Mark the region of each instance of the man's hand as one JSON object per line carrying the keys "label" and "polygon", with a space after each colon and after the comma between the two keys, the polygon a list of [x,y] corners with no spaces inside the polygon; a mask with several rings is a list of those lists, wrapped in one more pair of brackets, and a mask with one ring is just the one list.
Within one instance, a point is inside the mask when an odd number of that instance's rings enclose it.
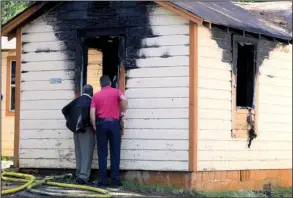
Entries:
{"label": "man's hand", "polygon": [[95,108],[91,108],[90,113],[90,120],[94,130],[96,131],[96,109]]}

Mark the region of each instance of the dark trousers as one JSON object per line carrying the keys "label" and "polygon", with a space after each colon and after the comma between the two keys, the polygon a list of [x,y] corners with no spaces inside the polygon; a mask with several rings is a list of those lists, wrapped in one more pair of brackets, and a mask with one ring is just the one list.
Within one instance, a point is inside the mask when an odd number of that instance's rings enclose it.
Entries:
{"label": "dark trousers", "polygon": [[107,166],[108,146],[108,142],[110,142],[110,151],[111,173],[111,183],[115,185],[120,183],[120,170],[119,172],[120,164],[120,158],[121,142],[121,138],[120,121],[118,120],[100,120],[97,126],[96,136],[97,140],[98,157],[99,171],[99,179],[101,183],[106,185],[107,183]]}

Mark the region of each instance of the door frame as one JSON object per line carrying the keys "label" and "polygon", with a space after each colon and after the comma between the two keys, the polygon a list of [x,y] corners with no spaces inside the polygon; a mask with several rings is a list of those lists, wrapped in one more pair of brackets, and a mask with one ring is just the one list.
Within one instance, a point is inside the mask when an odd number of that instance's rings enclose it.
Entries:
{"label": "door frame", "polygon": [[80,96],[82,93],[82,87],[84,84],[85,73],[83,72],[85,68],[84,69],[85,62],[87,59],[85,50],[87,50],[85,39],[90,37],[101,36],[108,36],[119,37],[119,65],[117,77],[118,79],[118,86],[124,93],[125,89],[125,67],[126,49],[125,41],[126,37],[126,29],[124,28],[116,28],[114,29],[89,29],[77,30],[77,45],[76,50],[75,73],[75,93],[76,97]]}

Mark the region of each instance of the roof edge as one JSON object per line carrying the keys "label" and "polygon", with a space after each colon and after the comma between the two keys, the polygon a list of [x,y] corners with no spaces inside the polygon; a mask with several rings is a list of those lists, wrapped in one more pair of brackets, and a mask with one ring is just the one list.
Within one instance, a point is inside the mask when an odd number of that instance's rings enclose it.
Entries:
{"label": "roof edge", "polygon": [[14,30],[18,28],[18,27],[26,21],[33,15],[40,10],[43,6],[47,4],[49,2],[36,2],[18,14],[7,22],[2,26],[1,31],[2,36],[8,36],[9,40],[11,39],[11,33],[16,31]]}
{"label": "roof edge", "polygon": [[171,2],[165,1],[161,1],[155,0],[154,2],[167,9],[171,11],[172,12],[174,12],[187,19],[194,22],[195,23],[201,25],[203,21],[204,20],[200,17],[191,12],[176,5]]}
{"label": "roof edge", "polygon": [[[42,8],[49,3],[49,1],[45,2],[39,2],[41,1],[37,2],[36,2],[14,17],[7,22],[2,26],[1,32],[2,36],[7,36],[9,40],[14,37],[15,37],[15,30],[22,24],[31,20],[32,16],[38,12]],[[204,21],[208,21],[181,7],[176,5],[173,3],[169,1],[154,0],[154,2],[163,7],[185,18],[186,19],[191,21],[202,26]],[[268,36],[273,38],[277,38],[279,37]],[[287,41],[292,42],[292,36],[290,40]],[[42,12],[39,12],[39,14],[43,14],[43,10]]]}

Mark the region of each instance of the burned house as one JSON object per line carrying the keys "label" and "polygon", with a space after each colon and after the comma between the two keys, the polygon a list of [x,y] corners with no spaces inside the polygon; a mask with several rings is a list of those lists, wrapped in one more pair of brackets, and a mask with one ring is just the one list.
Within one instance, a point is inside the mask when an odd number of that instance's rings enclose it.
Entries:
{"label": "burned house", "polygon": [[[93,84],[98,91],[98,77],[107,73],[112,79],[116,76],[119,88],[124,91],[129,99],[129,105],[124,125],[121,158],[121,167],[125,179],[146,183],[161,184],[204,190],[259,188],[266,183],[288,186],[292,184],[292,35],[274,26],[263,23],[257,16],[230,2],[118,2],[102,2],[36,2],[2,27],[2,35],[17,39],[16,52],[16,87],[14,164],[20,168],[70,169],[75,167],[75,162],[72,135],[66,128],[61,108],[75,97],[81,94],[80,88],[87,83]],[[254,129],[257,136],[248,148],[250,129]],[[93,169],[98,169],[96,152],[93,162]]]}

